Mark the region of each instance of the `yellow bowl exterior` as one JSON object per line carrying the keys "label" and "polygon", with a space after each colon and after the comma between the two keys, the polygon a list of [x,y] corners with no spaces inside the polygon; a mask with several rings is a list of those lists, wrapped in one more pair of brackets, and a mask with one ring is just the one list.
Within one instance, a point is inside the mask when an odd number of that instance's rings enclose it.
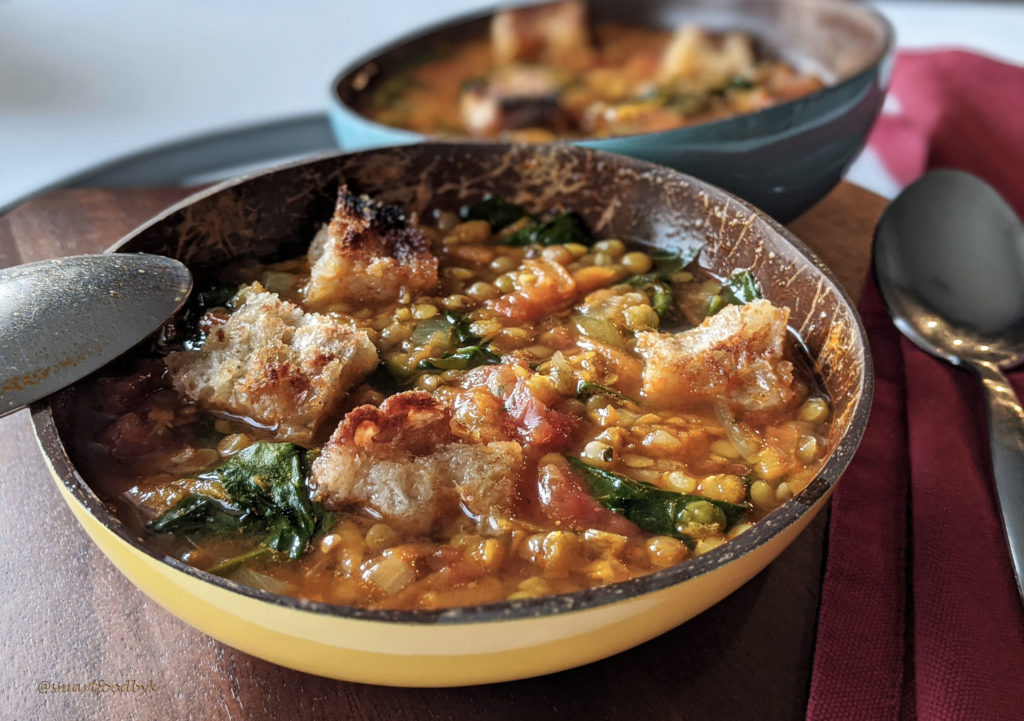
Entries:
{"label": "yellow bowl exterior", "polygon": [[664,589],[583,610],[536,617],[529,616],[487,621],[422,624],[373,621],[305,610],[252,598],[184,573],[138,549],[108,528],[74,497],[54,471],[53,476],[66,503],[89,536],[128,580],[176,617],[225,644],[265,660],[300,671],[342,680],[383,685],[425,687],[469,685],[513,680],[559,671],[602,659],[653,638],[690,619],[737,589],[771,562],[807,525],[826,499],[761,546],[713,570]]}

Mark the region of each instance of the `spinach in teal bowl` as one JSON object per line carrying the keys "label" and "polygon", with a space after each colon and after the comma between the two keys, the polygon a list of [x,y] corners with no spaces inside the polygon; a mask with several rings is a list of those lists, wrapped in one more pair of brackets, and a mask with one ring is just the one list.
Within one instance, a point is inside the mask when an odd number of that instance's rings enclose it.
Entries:
{"label": "spinach in teal bowl", "polygon": [[[428,139],[470,137],[469,129],[441,121],[433,132],[411,130],[408,124],[373,115],[368,108],[397,89],[412,66],[453,55],[457,49],[476,42],[477,54],[507,52],[517,72],[510,80],[487,75],[488,88],[507,86],[500,100],[503,117],[519,129],[541,121],[556,129],[565,125],[563,109],[572,104],[571,94],[594,83],[593,77],[565,79],[565,67],[556,67],[554,86],[530,52],[555,48],[570,71],[589,50],[572,46],[574,34],[585,35],[591,47],[604,48],[611,42],[640,45],[645,36],[614,40],[615,27],[672,32],[688,24],[702,30],[717,49],[727,46],[726,34],[739,33],[749,37],[757,57],[783,62],[797,73],[815,76],[822,84],[799,96],[783,94],[771,103],[759,103],[743,74],[734,73],[708,94],[690,90],[696,80],[672,81],[672,95],[666,101],[664,81],[649,93],[642,84],[628,85],[634,66],[644,61],[610,51],[598,64],[609,72],[633,102],[614,106],[630,113],[651,98],[665,107],[697,103],[693,123],[681,127],[618,131],[611,137],[590,136],[576,124],[570,133],[552,132],[552,138],[639,158],[681,170],[729,190],[784,222],[800,214],[835,187],[862,147],[882,105],[888,81],[893,42],[891,25],[867,5],[838,0],[592,0],[529,6],[541,20],[505,23],[506,38],[500,38],[498,11],[485,11],[426,29],[377,50],[345,67],[331,86],[330,120],[337,141],[346,151],[419,142]],[[495,108],[464,106],[467,88],[481,81],[483,61],[458,70],[435,64],[430,71],[438,76],[459,71],[460,94],[447,108],[489,123]],[[712,110],[734,95],[746,98],[747,108],[729,116]],[[684,64],[693,47],[682,49]],[[597,115],[588,108],[588,124]],[[659,58],[664,63],[668,54],[662,49]]]}

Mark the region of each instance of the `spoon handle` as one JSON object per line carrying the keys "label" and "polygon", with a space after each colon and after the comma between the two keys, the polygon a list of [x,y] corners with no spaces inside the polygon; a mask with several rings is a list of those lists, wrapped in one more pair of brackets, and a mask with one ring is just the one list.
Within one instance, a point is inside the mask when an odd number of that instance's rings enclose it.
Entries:
{"label": "spoon handle", "polygon": [[995,364],[983,361],[973,365],[982,381],[987,399],[989,435],[998,503],[1001,512],[1019,594],[1024,604],[1024,410],[1012,387],[1005,376]]}

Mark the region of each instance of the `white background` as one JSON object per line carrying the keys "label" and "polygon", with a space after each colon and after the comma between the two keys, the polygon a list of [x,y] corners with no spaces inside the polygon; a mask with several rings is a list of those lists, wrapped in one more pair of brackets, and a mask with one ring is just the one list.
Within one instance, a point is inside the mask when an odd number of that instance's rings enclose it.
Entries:
{"label": "white background", "polygon": [[[478,0],[379,0],[372,2],[313,0],[0,0],[0,207],[76,173],[121,156],[194,135],[321,111],[327,105],[327,88],[339,68],[387,40],[444,17],[495,4]],[[1016,3],[883,1],[874,3],[896,26],[899,48],[964,47],[1024,65],[1024,5]],[[857,162],[850,179],[889,195],[893,189],[870,156]]]}

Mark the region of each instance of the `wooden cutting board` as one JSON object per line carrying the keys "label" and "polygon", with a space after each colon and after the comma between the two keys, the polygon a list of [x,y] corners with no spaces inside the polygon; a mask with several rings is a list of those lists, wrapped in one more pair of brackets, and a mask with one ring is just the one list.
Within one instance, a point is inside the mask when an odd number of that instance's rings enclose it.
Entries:
{"label": "wooden cutting board", "polygon": [[[26,410],[0,420],[0,598],[0,666],[8,718],[177,720],[340,718],[391,721],[433,719],[636,719],[803,719],[806,708],[827,528],[824,513],[772,565],[724,601],[674,631],[605,661],[541,678],[503,684],[451,689],[394,689],[327,680],[275,666],[224,646],[175,619],[134,588],[89,541],[61,500],[35,442]],[[99,251],[188,192],[175,188],[132,190],[60,190],[30,201],[0,219],[0,267],[56,256]],[[869,267],[871,234],[886,201],[845,182],[789,227],[829,265],[853,297],[858,298]]]}

